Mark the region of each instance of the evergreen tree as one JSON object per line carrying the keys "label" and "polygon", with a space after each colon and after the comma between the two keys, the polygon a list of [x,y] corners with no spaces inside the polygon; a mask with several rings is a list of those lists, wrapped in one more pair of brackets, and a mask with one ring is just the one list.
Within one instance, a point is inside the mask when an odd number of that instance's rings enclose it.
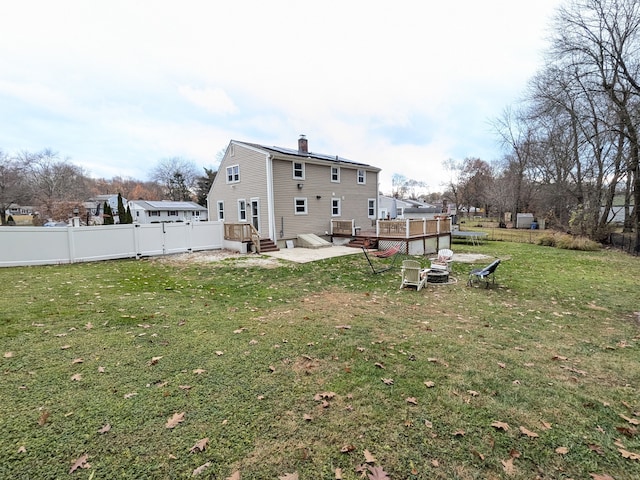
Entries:
{"label": "evergreen tree", "polygon": [[118,223],[122,224],[127,223],[127,219],[126,210],[124,206],[123,201],[122,194],[118,193],[117,203],[118,219]]}
{"label": "evergreen tree", "polygon": [[132,224],[133,224],[133,219],[129,204],[128,206],[127,204],[126,213],[126,221],[123,223]]}
{"label": "evergreen tree", "polygon": [[112,225],[116,222],[114,222],[112,210],[109,204],[105,201],[103,208],[103,224],[106,225]]}

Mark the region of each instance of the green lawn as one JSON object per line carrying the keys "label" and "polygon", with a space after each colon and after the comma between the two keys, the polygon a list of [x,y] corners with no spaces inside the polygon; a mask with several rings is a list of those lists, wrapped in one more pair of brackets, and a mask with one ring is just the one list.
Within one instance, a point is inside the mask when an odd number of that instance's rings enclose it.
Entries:
{"label": "green lawn", "polygon": [[2,379],[0,383],[0,478],[27,479],[187,478],[196,471],[197,478],[292,479],[383,478],[382,469],[392,479],[591,478],[640,479],[640,363],[640,259],[611,251],[581,252],[505,242],[487,242],[482,246],[453,245],[456,252],[482,253],[503,259],[493,289],[465,287],[470,264],[453,264],[458,284],[399,291],[399,269],[373,276],[362,254],[301,265],[283,262],[276,268],[265,268],[245,260],[229,259],[213,263],[184,263],[150,259],[72,265],[1,269],[0,324]]}

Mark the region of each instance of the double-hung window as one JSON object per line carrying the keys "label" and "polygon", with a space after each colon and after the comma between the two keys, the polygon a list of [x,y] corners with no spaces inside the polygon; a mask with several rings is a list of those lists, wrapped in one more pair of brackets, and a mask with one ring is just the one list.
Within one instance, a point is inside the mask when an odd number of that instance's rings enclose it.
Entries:
{"label": "double-hung window", "polygon": [[307,198],[305,197],[296,197],[298,198],[294,198],[294,211],[295,215],[304,215],[308,214],[307,203]]}
{"label": "double-hung window", "polygon": [[376,200],[374,199],[368,199],[368,218],[372,218],[372,219],[376,218]]}
{"label": "double-hung window", "polygon": [[303,180],[305,177],[305,164],[302,162],[293,162],[293,178],[299,180]]}
{"label": "double-hung window", "polygon": [[331,166],[331,182],[336,183],[340,183],[340,167],[335,166]]}
{"label": "double-hung window", "polygon": [[218,201],[217,203],[218,221],[224,221],[224,202],[222,201]]}
{"label": "double-hung window", "polygon": [[341,202],[340,198],[332,198],[331,201],[331,213],[332,217],[337,217],[341,215]]}
{"label": "double-hung window", "polygon": [[226,168],[227,182],[228,183],[235,183],[239,182],[239,165],[233,165]]}
{"label": "double-hung window", "polygon": [[360,184],[366,184],[366,171],[363,169],[358,169],[357,172],[357,183]]}
{"label": "double-hung window", "polygon": [[246,200],[242,199],[238,199],[238,218],[240,222],[246,222],[247,220],[247,209]]}

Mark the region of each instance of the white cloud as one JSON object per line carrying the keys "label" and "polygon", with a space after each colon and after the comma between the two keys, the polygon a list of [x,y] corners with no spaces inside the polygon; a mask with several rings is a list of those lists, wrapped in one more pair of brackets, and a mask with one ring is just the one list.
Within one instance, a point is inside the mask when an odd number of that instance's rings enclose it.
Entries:
{"label": "white cloud", "polygon": [[178,90],[181,95],[195,105],[215,114],[232,114],[237,112],[237,108],[231,98],[221,88],[212,88],[196,89],[190,86],[180,86]]}

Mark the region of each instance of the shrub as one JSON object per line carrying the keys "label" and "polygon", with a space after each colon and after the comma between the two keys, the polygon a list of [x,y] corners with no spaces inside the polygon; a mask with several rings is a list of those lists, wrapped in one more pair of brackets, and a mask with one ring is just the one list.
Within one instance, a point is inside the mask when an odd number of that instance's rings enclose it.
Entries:
{"label": "shrub", "polygon": [[589,251],[596,251],[602,247],[599,243],[582,236],[573,236],[569,234],[558,232],[549,232],[540,236],[537,241],[537,244],[545,246],[550,246],[563,249]]}

